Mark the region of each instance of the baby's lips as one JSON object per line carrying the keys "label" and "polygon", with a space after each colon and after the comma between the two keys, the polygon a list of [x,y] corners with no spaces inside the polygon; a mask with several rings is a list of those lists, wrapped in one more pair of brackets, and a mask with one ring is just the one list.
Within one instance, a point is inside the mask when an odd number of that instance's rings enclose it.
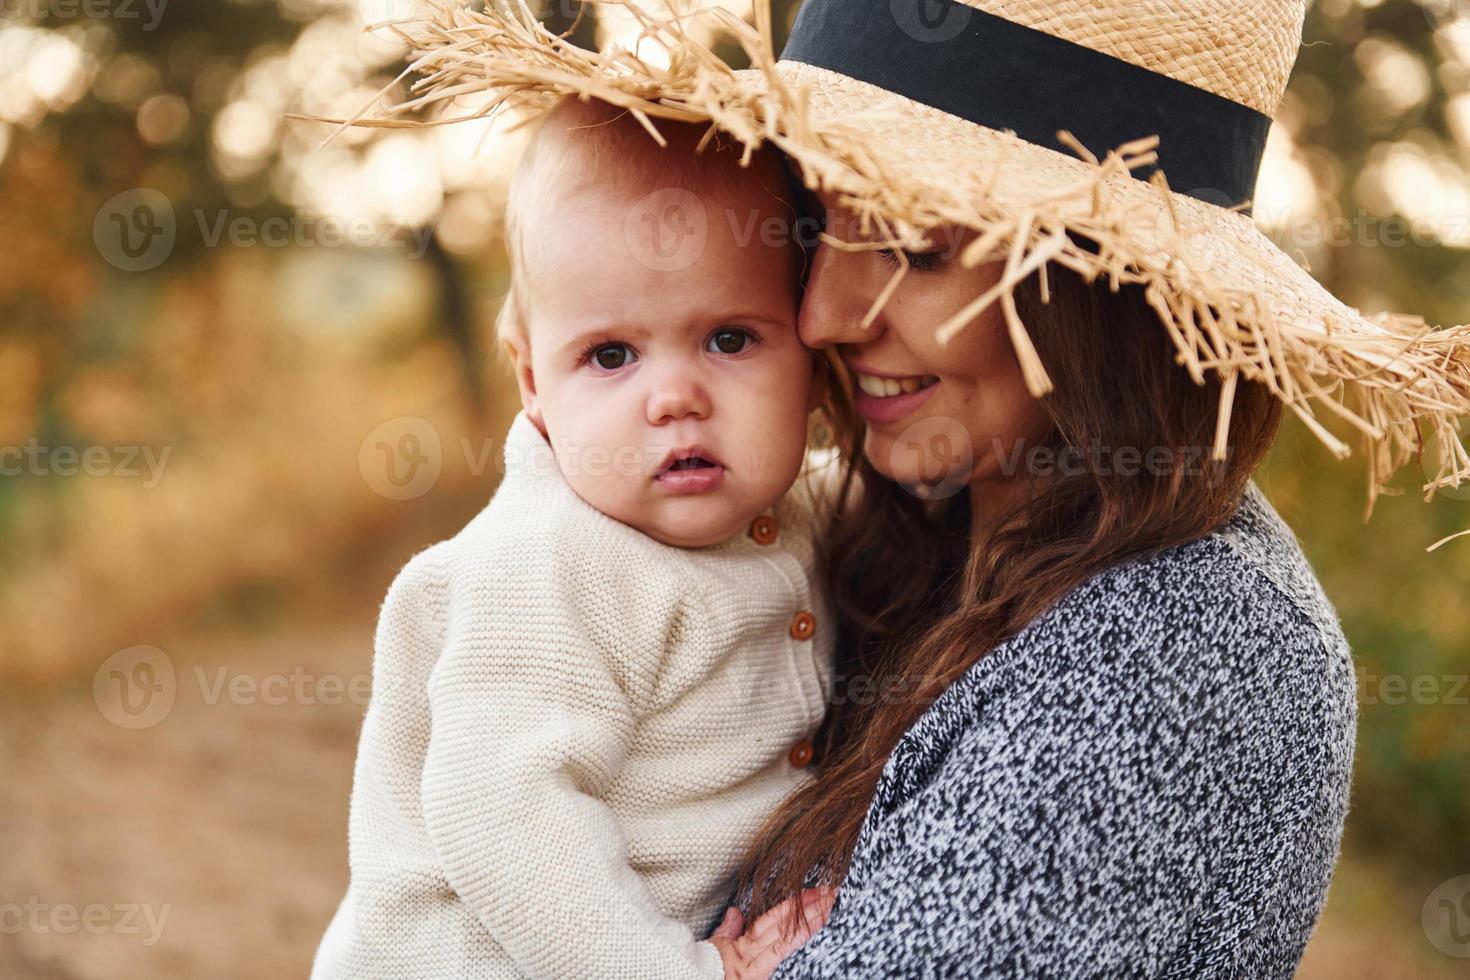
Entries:
{"label": "baby's lips", "polygon": [[677,462],[685,459],[698,458],[702,459],[709,463],[725,468],[724,462],[707,447],[697,443],[689,443],[671,449],[660,461],[654,475],[661,475],[666,472]]}

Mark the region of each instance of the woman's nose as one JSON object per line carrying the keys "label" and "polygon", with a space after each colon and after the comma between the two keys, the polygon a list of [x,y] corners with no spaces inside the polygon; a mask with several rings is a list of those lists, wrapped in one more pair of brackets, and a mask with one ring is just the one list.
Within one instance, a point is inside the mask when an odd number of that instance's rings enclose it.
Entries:
{"label": "woman's nose", "polygon": [[670,365],[656,373],[647,401],[648,420],[652,425],[691,417],[706,418],[711,412],[711,401],[707,388],[698,376],[695,367]]}
{"label": "woman's nose", "polygon": [[881,317],[865,329],[862,322],[878,293],[863,272],[870,258],[866,252],[853,252],[837,249],[824,242],[817,247],[798,316],[798,332],[801,340],[807,347],[818,348],[841,343],[860,343],[872,340],[881,330]]}

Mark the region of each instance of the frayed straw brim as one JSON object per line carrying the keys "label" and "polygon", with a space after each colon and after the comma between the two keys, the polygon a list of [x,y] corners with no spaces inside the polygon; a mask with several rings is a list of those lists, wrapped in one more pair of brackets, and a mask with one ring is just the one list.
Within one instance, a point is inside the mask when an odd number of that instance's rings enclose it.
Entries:
{"label": "frayed straw brim", "polygon": [[[1369,462],[1368,513],[1394,472],[1426,450],[1424,436],[1433,434],[1437,457],[1424,493],[1470,480],[1470,457],[1458,438],[1460,416],[1470,414],[1470,325],[1431,330],[1417,317],[1390,314],[1367,317],[1337,300],[1242,214],[1171,192],[1161,171],[1145,182],[1128,173],[1155,161],[1156,138],[1134,141],[1098,160],[1078,143],[1076,159],[821,68],[774,58],[767,5],[757,0],[755,28],[719,8],[676,16],[648,12],[634,0],[595,0],[637,18],[646,41],[664,46],[672,62],[661,68],[622,50],[599,54],[572,47],[546,31],[522,2],[509,12],[473,13],[448,0],[428,0],[426,17],[394,25],[413,47],[410,71],[421,75],[408,101],[392,106],[372,105],[339,126],[424,126],[483,117],[511,107],[537,115],[568,95],[597,98],[631,110],[658,141],[657,119],[706,122],[752,149],[769,142],[791,157],[808,186],[833,192],[887,244],[918,245],[925,229],[957,224],[977,233],[961,258],[968,265],[1003,258],[1001,282],[936,329],[945,341],[994,303],[1000,303],[1029,391],[1038,398],[1053,387],[1011,299],[1013,285],[1053,261],[1092,279],[1141,284],[1178,350],[1177,359],[1198,383],[1212,370],[1223,380],[1214,454],[1223,459],[1233,396],[1240,378],[1264,383],[1340,458],[1351,450],[1322,420],[1334,419],[1358,431]],[[695,17],[712,17],[745,48],[753,68],[733,71],[687,30]],[[442,111],[433,121],[403,117],[432,105]],[[1097,244],[1095,253],[1068,235],[1077,232]],[[474,109],[457,109],[457,98],[477,98]]]}

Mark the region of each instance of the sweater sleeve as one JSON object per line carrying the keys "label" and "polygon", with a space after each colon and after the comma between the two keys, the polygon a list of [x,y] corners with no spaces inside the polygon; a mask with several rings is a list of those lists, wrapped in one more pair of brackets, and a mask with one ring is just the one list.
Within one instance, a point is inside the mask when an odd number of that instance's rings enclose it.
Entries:
{"label": "sweater sleeve", "polygon": [[[1350,679],[1307,618],[1260,579],[1212,594],[1181,572],[1094,582],[992,656],[975,686],[955,685],[921,718],[891,758],[830,920],[813,939],[781,964],[772,980],[842,976],[927,977],[992,976],[1069,977],[1173,977],[1186,959],[1193,977],[1290,977],[1311,924],[1291,920],[1291,890],[1325,889],[1340,838],[1350,764],[1333,747],[1352,743],[1342,699],[1351,705]],[[1295,954],[1255,963],[1247,951],[1295,946]]]}
{"label": "sweater sleeve", "polygon": [[429,683],[431,731],[422,778],[423,821],[451,886],[526,977],[562,978],[573,976],[715,980],[724,976],[720,954],[711,943],[697,941],[689,927],[662,914],[644,880],[630,867],[623,828],[601,797],[623,765],[634,722],[634,708],[574,609],[548,610],[557,603],[544,596],[475,595],[470,612],[451,616],[444,644]]}

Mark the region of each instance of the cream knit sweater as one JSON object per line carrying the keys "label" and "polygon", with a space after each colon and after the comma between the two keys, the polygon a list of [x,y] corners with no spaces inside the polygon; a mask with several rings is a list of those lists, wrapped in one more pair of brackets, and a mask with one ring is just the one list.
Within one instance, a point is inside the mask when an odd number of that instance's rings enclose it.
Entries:
{"label": "cream knit sweater", "polygon": [[313,978],[722,978],[721,957],[704,938],[716,924],[733,889],[733,871],[764,817],[809,776],[792,762],[792,748],[816,732],[830,691],[834,621],[822,594],[814,542],[825,527],[825,503],[836,469],[829,454],[810,453],[803,477],[753,528],[707,549],[666,546],[591,508],[564,482],[545,439],[522,411],[506,437],[504,479],[489,504],[454,537],[418,554],[399,572],[383,604],[376,634],[372,697],[362,729],[350,807],[350,886],[317,952]]}

